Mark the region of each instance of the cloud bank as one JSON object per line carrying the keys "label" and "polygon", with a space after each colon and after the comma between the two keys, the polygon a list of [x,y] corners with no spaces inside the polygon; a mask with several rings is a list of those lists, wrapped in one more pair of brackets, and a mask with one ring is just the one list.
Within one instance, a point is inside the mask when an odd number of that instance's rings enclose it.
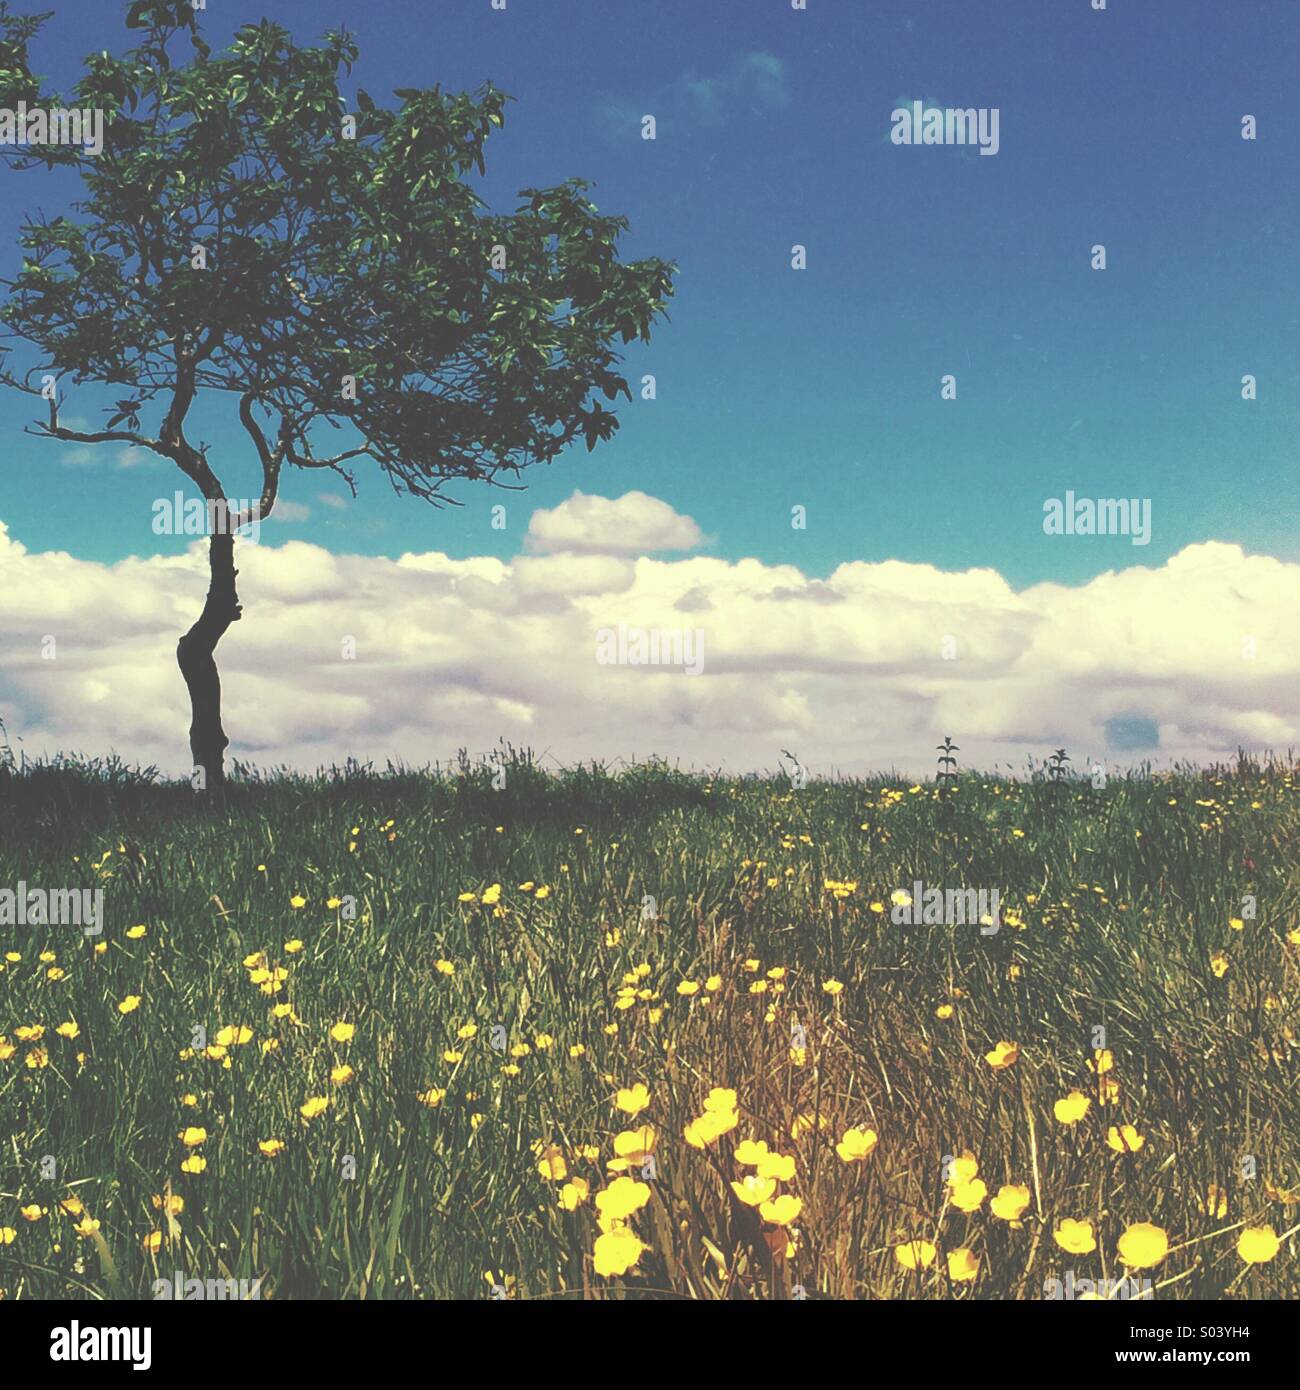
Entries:
{"label": "cloud bank", "polygon": [[[928,771],[945,733],[961,745],[963,766],[1023,768],[1062,745],[1075,763],[1228,759],[1238,747],[1281,752],[1300,744],[1300,567],[1215,542],[1190,546],[1158,567],[1135,566],[1074,587],[1042,583],[1016,593],[992,568],[953,573],[901,561],[845,563],[822,580],[791,566],[684,554],[703,540],[694,521],[642,492],[611,499],[576,493],[560,507],[534,513],[522,554],[508,563],[487,556],[456,560],[436,551],[390,558],[337,554],[300,541],[243,546],[237,556],[244,615],[218,648],[231,757],[310,768],[354,757],[417,764],[488,751],[501,736],[565,762],[660,755],[688,767],[770,770],[788,748],[813,772]],[[133,557],[108,566],[57,552],[30,553],[0,526],[0,719],[27,754],[112,751],[177,774],[187,770],[188,703],[175,662],[175,642],[199,612],[207,584],[205,542],[181,556]],[[697,654],[698,675],[686,674],[682,641]],[[652,656],[677,665],[631,664]]]}

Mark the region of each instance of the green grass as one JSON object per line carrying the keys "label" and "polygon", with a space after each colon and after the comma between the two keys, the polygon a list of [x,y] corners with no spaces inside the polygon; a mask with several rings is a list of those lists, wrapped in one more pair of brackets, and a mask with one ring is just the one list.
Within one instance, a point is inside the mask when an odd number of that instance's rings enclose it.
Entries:
{"label": "green grass", "polygon": [[[566,1296],[1039,1298],[1046,1279],[1118,1277],[1117,1240],[1132,1222],[1161,1226],[1173,1248],[1146,1276],[1162,1297],[1297,1297],[1293,1229],[1300,1220],[1300,952],[1295,771],[1279,764],[1052,785],[965,775],[951,797],[895,779],[810,783],[693,778],[652,763],[615,776],[590,768],[548,776],[517,755],[497,791],[489,770],[236,779],[222,803],[111,764],[0,768],[0,887],[104,887],[108,925],[99,939],[70,927],[1,926],[0,1029],[0,1230],[1,1291],[6,1298],[147,1296],[159,1276],[259,1278],[271,1297]],[[629,1169],[649,1189],[630,1223],[644,1249],[622,1278],[595,1273],[596,1204],[617,1133],[654,1126],[654,1166]],[[994,936],[971,926],[894,926],[889,894],[914,882],[999,889],[1006,921]],[[800,1211],[785,1234],[732,1194],[735,1144],[749,1137],[794,1158]],[[955,1209],[943,1164],[967,1151],[993,1197],[1004,1183],[1029,1189],[1019,1221]],[[682,1138],[714,1086],[737,1091],[737,1125],[701,1150]],[[543,1143],[590,1185],[590,1199],[566,1212],[538,1160]],[[1235,1249],[1243,1227],[1271,1226],[1284,1239],[1276,1259],[1247,1266]],[[1052,1237],[1062,1217],[1092,1221],[1097,1250],[1068,1255]],[[874,1129],[880,1141],[863,1162],[842,1162],[834,1146],[850,1125]],[[1091,1062],[1103,1027],[1119,1097],[1105,1105]],[[894,1248],[920,1239],[942,1252],[929,1270],[906,1272]],[[1057,1123],[1053,1103],[1078,1088],[1092,1103],[1077,1125]],[[979,1260],[975,1281],[950,1282],[944,1255],[962,1248]],[[266,994],[242,962],[260,952],[286,975]],[[252,1039],[212,1059],[201,1051],[225,1027],[248,1027]],[[650,1103],[636,1119],[614,1108],[615,1092],[641,1081]],[[1145,1140],[1137,1153],[1112,1152],[1106,1132],[1131,1123]],[[81,1237],[59,1202],[72,1195],[100,1228]],[[984,1057],[1002,1039],[1019,1045],[1015,1064],[995,1070]],[[172,1223],[152,1203],[168,1194],[184,1200]],[[314,1095],[331,1103],[309,1122],[299,1108]],[[189,1125],[208,1134],[191,1151],[177,1137]],[[337,1021],[356,1025],[349,1043],[330,1040]],[[189,1152],[207,1159],[203,1173],[181,1171]],[[334,1085],[330,1068],[346,1061],[354,1076]],[[1203,1210],[1213,1184],[1227,1211]],[[722,984],[682,996],[680,981]]]}

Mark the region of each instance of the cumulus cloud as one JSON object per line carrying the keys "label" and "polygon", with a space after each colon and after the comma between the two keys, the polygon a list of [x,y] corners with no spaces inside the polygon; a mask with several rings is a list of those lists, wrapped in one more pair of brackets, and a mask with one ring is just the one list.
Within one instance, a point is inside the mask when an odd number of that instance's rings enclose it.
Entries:
{"label": "cumulus cloud", "polygon": [[593,555],[640,555],[659,551],[695,549],[704,539],[693,518],[679,514],[666,502],[635,489],[614,500],[578,491],[554,509],[540,509],[533,512],[525,539],[526,548],[533,553],[566,552]]}
{"label": "cumulus cloud", "polygon": [[[1161,565],[1106,573],[1080,586],[1041,584],[1017,591],[991,568],[949,573],[924,564],[852,562],[816,579],[791,566],[693,556],[670,558],[591,548],[615,514],[649,547],[699,536],[695,524],[656,499],[574,496],[529,532],[545,553],[455,559],[439,552],[380,557],[336,554],[300,541],[242,546],[237,557],[244,614],[218,648],[232,757],[310,767],[346,759],[449,761],[461,745],[484,753],[502,736],[566,762],[657,754],[696,768],[771,769],[788,747],[814,772],[929,771],[943,734],[956,737],[964,765],[1017,769],[1064,744],[1075,763],[1229,759],[1238,747],[1282,752],[1300,743],[1300,567],[1217,542],[1191,546]],[[0,716],[27,752],[109,752],[184,772],[188,709],[174,644],[200,609],[207,584],[205,549],[98,565],[60,552],[31,553],[0,528]],[[675,664],[631,664],[652,654]]]}

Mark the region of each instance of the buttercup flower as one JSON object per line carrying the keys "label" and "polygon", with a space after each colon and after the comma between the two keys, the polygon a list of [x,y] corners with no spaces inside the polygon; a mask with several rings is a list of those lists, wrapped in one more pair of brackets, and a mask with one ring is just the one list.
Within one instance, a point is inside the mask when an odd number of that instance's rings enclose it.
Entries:
{"label": "buttercup flower", "polygon": [[597,1274],[607,1277],[622,1275],[635,1266],[643,1251],[647,1248],[631,1230],[625,1227],[618,1227],[597,1237],[593,1253],[594,1267]]}
{"label": "buttercup flower", "polygon": [[875,1131],[864,1127],[856,1127],[846,1130],[841,1139],[836,1145],[836,1153],[846,1163],[862,1161],[874,1150],[878,1141],[878,1137]]}
{"label": "buttercup flower", "polygon": [[617,1109],[634,1116],[648,1107],[650,1099],[647,1087],[639,1082],[628,1088],[620,1089],[617,1093],[615,1099],[615,1105]]}
{"label": "buttercup flower", "polygon": [[1080,1091],[1076,1090],[1071,1092],[1064,1098],[1056,1101],[1054,1105],[1054,1115],[1058,1122],[1064,1125],[1072,1125],[1084,1117],[1090,1107],[1090,1099]]}
{"label": "buttercup flower", "polygon": [[966,1282],[974,1280],[978,1273],[979,1260],[970,1250],[965,1248],[949,1252],[947,1260],[949,1278],[954,1282]]}
{"label": "buttercup flower", "polygon": [[1076,1220],[1067,1218],[1062,1220],[1053,1234],[1054,1240],[1061,1249],[1073,1254],[1088,1254],[1096,1249],[1096,1241],[1091,1221],[1087,1220]]}
{"label": "buttercup flower", "polygon": [[1120,1153],[1134,1153],[1141,1149],[1146,1141],[1130,1123],[1118,1126],[1111,1126],[1107,1132],[1106,1143],[1114,1151]]}
{"label": "buttercup flower", "polygon": [[894,1254],[898,1263],[907,1270],[915,1270],[927,1268],[933,1263],[937,1252],[935,1245],[926,1240],[919,1239],[906,1244],[895,1247]]}
{"label": "buttercup flower", "polygon": [[1260,1227],[1253,1227],[1243,1230],[1237,1242],[1237,1252],[1240,1258],[1248,1264],[1265,1263],[1271,1261],[1277,1254],[1280,1248],[1280,1240],[1271,1224]]}
{"label": "buttercup flower", "polygon": [[1018,1059],[1019,1049],[1017,1044],[1006,1041],[1000,1041],[992,1050],[985,1055],[985,1060],[990,1067],[995,1070],[1005,1069],[1013,1065]]}
{"label": "buttercup flower", "polygon": [[1130,1268],[1148,1268],[1160,1264],[1168,1254],[1169,1245],[1167,1233],[1161,1228],[1150,1223],[1142,1222],[1129,1225],[1121,1236],[1118,1243],[1118,1253],[1121,1263]]}
{"label": "buttercup flower", "polygon": [[1030,1193],[1027,1186],[1003,1185],[996,1196],[990,1203],[990,1210],[994,1216],[1009,1222],[1018,1220],[1029,1205]]}

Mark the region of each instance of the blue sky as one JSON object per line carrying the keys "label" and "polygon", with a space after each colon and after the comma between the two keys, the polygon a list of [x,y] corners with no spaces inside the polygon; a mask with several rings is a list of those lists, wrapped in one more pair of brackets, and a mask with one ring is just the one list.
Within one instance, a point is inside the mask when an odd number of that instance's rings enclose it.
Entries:
{"label": "blue sky", "polygon": [[[439,511],[392,495],[378,472],[360,472],[361,502],[344,515],[319,503],[320,475],[290,474],[280,495],[312,511],[263,539],[301,537],[340,551],[396,556],[406,550],[508,556],[518,551],[532,508],[554,506],[576,489],[613,496],[641,488],[696,519],[714,556],[790,562],[817,576],[848,560],[922,560],[949,570],[990,565],[1017,586],[1047,579],[1076,584],[1110,568],[1159,564],[1191,542],[1214,538],[1294,561],[1299,414],[1300,95],[1294,69],[1300,6],[1278,0],[1114,0],[1099,14],[1084,0],[1006,3],[952,0],[860,4],[815,0],[801,13],[779,0],[658,0],[653,6],[512,0],[503,14],[483,0],[341,5],[334,0],[209,0],[203,29],[218,44],[240,23],[269,15],[307,42],[335,23],[354,31],[362,52],[353,80],[380,100],[394,86],[496,84],[518,98],[489,147],[485,197],[506,207],[518,188],[585,176],[600,207],[631,218],[628,255],[658,254],[680,262],[677,298],[651,346],[628,354],[627,375],[656,374],[659,399],[624,406],[618,439],[531,473],[522,495],[462,487],[463,509]],[[164,465],[122,468],[114,445],[90,463],[21,433],[31,401],[0,395],[1,517],[24,545],[101,561],[186,546],[151,534],[151,503],[185,482]],[[1000,153],[891,145],[890,110],[911,100],[1000,109]],[[66,86],[87,50],[126,43],[118,4],[48,1],[57,11],[33,54],[36,68]],[[1153,541],[1043,536],[1042,503],[1071,489],[1081,496],[1151,498]],[[63,208],[68,182],[0,170],[0,268],[17,266],[16,231],[22,212]],[[224,405],[196,426],[232,496],[255,490],[247,440]],[[85,391],[66,402],[65,414],[97,421],[102,400]],[[1105,243],[1110,268],[1092,272],[1088,249]],[[939,378],[955,373],[959,399],[940,401]],[[1242,374],[1258,377],[1259,400],[1240,400]],[[508,505],[507,531],[489,528],[493,503]],[[643,113],[657,116],[658,140],[639,138]],[[1239,138],[1244,113],[1258,118],[1258,141]],[[807,246],[808,270],[790,269],[792,244]],[[807,507],[808,530],[790,529],[791,505]]]}

